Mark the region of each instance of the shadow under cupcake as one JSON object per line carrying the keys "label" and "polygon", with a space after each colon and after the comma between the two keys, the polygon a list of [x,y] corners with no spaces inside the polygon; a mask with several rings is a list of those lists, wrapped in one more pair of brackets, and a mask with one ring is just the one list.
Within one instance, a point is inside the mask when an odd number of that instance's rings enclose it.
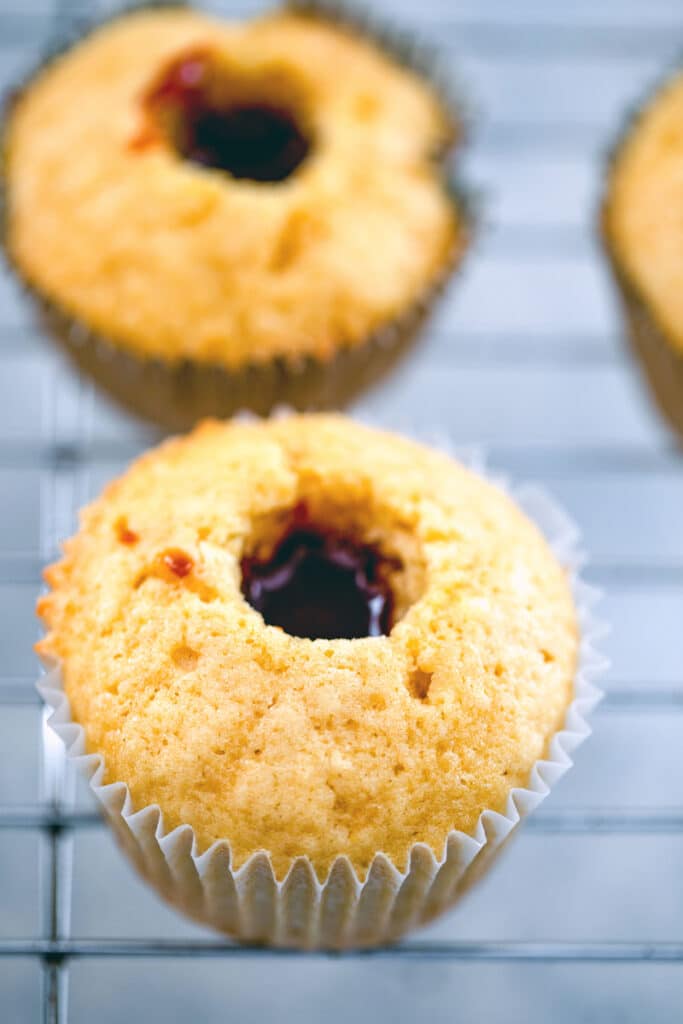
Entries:
{"label": "shadow under cupcake", "polygon": [[338,407],[385,372],[410,342],[466,246],[471,228],[467,209],[446,180],[445,157],[459,132],[458,114],[411,53],[366,28],[314,7],[312,11],[283,10],[247,23],[227,23],[186,8],[158,8],[127,13],[92,29],[34,73],[8,107],[4,132],[4,235],[8,259],[40,306],[51,331],[74,360],[121,403],[169,428],[180,429],[207,414],[225,416],[243,407],[264,413],[282,401],[297,408]]}

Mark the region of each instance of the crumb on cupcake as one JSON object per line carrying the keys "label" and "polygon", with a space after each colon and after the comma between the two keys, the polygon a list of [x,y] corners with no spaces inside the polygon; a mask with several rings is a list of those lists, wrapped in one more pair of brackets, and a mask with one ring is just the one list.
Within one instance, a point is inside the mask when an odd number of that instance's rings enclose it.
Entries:
{"label": "crumb on cupcake", "polygon": [[511,789],[528,784],[531,767],[544,754],[572,699],[578,645],[575,612],[565,573],[537,529],[504,494],[448,457],[403,439],[332,416],[305,416],[250,424],[205,423],[186,438],[170,441],[140,459],[83,512],[80,530],[46,574],[51,590],[38,605],[49,631],[37,649],[60,660],[73,717],[85,730],[88,750],[104,755],[107,782],[126,781],[136,807],[159,803],[167,829],[189,822],[203,850],[219,838],[229,840],[236,868],[257,851],[267,849],[279,878],[304,854],[323,879],[337,856],[346,854],[361,878],[379,850],[403,868],[413,843],[427,843],[439,857],[451,829],[472,832],[483,809],[503,810]]}

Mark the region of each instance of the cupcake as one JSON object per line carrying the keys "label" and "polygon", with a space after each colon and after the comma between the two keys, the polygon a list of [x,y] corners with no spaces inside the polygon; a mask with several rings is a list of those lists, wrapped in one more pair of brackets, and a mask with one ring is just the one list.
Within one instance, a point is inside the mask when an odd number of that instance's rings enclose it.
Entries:
{"label": "cupcake", "polygon": [[186,8],[158,8],[126,14],[98,27],[38,72],[23,88],[9,110],[5,130],[6,246],[10,261],[44,307],[52,328],[81,366],[131,408],[171,428],[183,428],[205,414],[226,415],[245,406],[264,412],[279,402],[303,408],[339,405],[386,367],[406,343],[463,250],[468,232],[463,211],[445,180],[443,159],[457,132],[456,120],[435,85],[358,26],[325,16],[285,10],[244,23],[226,22]]}
{"label": "cupcake", "polygon": [[680,229],[683,216],[683,74],[678,73],[659,88],[632,120],[612,157],[603,206],[603,239],[615,276],[629,334],[636,352],[641,359],[656,399],[673,427],[683,436],[683,236]]}
{"label": "cupcake", "polygon": [[[163,896],[187,914],[240,939],[294,946],[342,948],[392,940],[450,906],[487,865],[519,820],[538,803],[570,763],[568,752],[588,731],[580,714],[591,701],[569,573],[534,524],[507,495],[445,455],[339,417],[320,414],[249,423],[207,423],[143,456],[82,515],[80,530],[46,574],[50,589],[37,608],[48,630],[37,649],[55,667],[44,692],[56,710],[52,721],[87,774],[126,853]],[[548,515],[535,491],[528,499]]]}

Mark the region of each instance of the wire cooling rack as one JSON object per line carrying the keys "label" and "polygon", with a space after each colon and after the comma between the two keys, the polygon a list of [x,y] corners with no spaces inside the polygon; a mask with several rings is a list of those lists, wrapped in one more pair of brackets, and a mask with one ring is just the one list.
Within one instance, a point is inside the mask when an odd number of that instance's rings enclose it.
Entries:
{"label": "wire cooling rack", "polygon": [[[485,445],[496,468],[546,483],[582,524],[592,559],[588,577],[606,590],[604,614],[612,623],[607,697],[595,718],[595,736],[579,754],[577,766],[528,824],[498,867],[456,912],[397,947],[330,958],[231,946],[176,916],[128,871],[89,800],[65,773],[61,750],[45,726],[33,684],[37,669],[30,647],[38,634],[33,611],[42,566],[73,527],[76,509],[156,435],[108,405],[46,344],[9,277],[0,278],[0,617],[3,634],[0,693],[0,1017],[4,1024],[40,1019],[53,1024],[150,1020],[252,1021],[272,1018],[313,1021],[433,1019],[537,1022],[680,1020],[683,1007],[683,535],[683,461],[649,401],[627,352],[593,231],[602,155],[628,105],[676,54],[683,32],[679,0],[587,0],[552,6],[537,0],[386,2],[377,10],[436,41],[467,82],[477,106],[473,143],[465,159],[470,179],[485,189],[488,227],[420,347],[357,408],[392,427],[445,431],[458,443]],[[9,85],[71,14],[45,0],[3,0],[0,9],[0,80]]]}

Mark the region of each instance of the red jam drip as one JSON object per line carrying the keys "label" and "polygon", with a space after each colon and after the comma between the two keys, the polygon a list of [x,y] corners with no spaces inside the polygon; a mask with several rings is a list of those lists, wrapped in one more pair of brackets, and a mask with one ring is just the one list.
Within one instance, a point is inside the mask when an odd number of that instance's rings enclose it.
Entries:
{"label": "red jam drip", "polygon": [[129,527],[126,519],[122,518],[116,521],[115,527],[118,540],[122,543],[128,545],[136,544],[140,540],[138,533]]}
{"label": "red jam drip", "polygon": [[245,558],[242,563],[242,592],[252,607],[261,613],[267,624],[281,627],[290,635],[312,639],[357,638],[387,635],[392,627],[393,596],[385,574],[386,562],[374,548],[356,544],[345,537],[295,527],[281,542],[267,563]]}
{"label": "red jam drip", "polygon": [[[173,62],[161,78],[146,95],[145,103],[155,120],[161,125],[182,157],[203,166],[229,172],[233,177],[261,182],[277,182],[288,178],[304,159],[310,148],[294,117],[286,110],[275,103],[242,101],[225,106],[218,105],[209,95],[211,64],[210,53],[195,52]],[[137,148],[143,148],[139,140],[135,140]]]}
{"label": "red jam drip", "polygon": [[164,553],[163,558],[164,565],[175,575],[180,578],[184,578],[192,571],[194,564],[192,558],[185,552],[178,549],[173,549]]}

